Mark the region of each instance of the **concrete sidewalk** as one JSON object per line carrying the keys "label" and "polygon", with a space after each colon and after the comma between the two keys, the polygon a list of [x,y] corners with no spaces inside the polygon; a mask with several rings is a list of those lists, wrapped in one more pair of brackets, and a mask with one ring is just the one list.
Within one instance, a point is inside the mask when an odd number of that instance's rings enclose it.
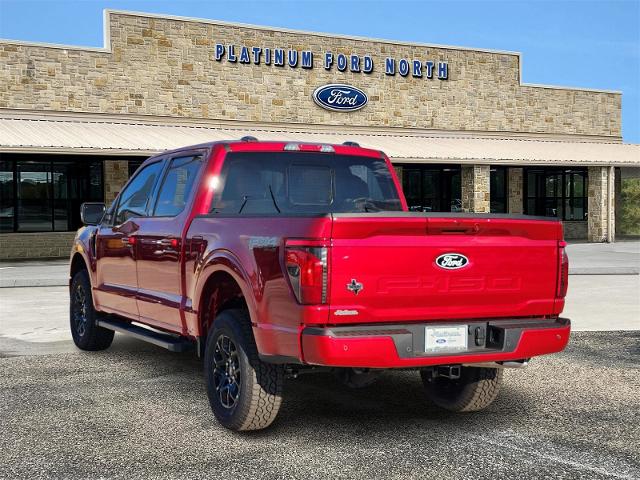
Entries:
{"label": "concrete sidewalk", "polygon": [[636,275],[640,274],[640,241],[621,241],[612,244],[602,243],[598,244],[594,243],[573,243],[568,245],[567,249],[567,253],[569,257],[571,275]]}
{"label": "concrete sidewalk", "polygon": [[15,287],[34,287],[57,286],[64,286],[68,284],[69,261],[66,259],[56,259],[52,260],[40,260],[16,262],[0,262],[0,288]]}

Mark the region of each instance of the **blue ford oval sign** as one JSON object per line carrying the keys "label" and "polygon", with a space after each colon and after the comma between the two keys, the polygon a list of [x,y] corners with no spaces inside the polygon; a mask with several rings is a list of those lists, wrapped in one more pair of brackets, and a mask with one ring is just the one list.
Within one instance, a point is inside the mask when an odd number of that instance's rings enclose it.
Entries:
{"label": "blue ford oval sign", "polygon": [[328,110],[337,111],[354,111],[362,108],[368,103],[368,97],[363,91],[355,87],[343,84],[330,84],[319,87],[313,93],[313,100],[320,106]]}

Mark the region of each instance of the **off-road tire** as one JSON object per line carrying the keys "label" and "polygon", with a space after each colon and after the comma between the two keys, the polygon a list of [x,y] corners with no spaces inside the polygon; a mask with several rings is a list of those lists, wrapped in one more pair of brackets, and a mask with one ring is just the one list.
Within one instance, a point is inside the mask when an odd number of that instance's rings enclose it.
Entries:
{"label": "off-road tire", "polygon": [[439,407],[456,412],[465,412],[478,411],[487,407],[496,399],[500,389],[503,375],[502,369],[492,368],[462,367],[460,379],[454,380],[443,377],[432,378],[430,370],[421,370],[421,376],[426,394],[429,400]]}
{"label": "off-road tire", "polygon": [[[282,402],[282,391],[284,380],[284,366],[266,363],[259,359],[248,312],[242,309],[230,309],[222,312],[215,318],[211,331],[208,335],[204,358],[207,392],[211,408],[217,420],[226,428],[237,431],[260,430],[269,426],[275,420]],[[220,358],[216,351],[217,342],[229,338],[234,345],[234,358],[239,368],[239,391],[232,407],[225,406],[220,392],[216,387],[216,378],[220,386],[221,371],[216,369],[216,358]]]}
{"label": "off-road tire", "polygon": [[75,344],[79,349],[89,351],[97,351],[107,349],[112,343],[114,336],[114,331],[99,327],[96,322],[100,314],[94,309],[92,295],[90,279],[87,271],[83,269],[77,272],[73,277],[70,290],[70,328],[73,340]]}

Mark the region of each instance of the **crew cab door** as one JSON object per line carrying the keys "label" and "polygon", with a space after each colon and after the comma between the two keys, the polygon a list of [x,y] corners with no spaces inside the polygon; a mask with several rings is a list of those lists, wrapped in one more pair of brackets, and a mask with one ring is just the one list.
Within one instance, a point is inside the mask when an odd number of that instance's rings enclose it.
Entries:
{"label": "crew cab door", "polygon": [[138,286],[135,261],[137,234],[140,227],[140,222],[147,214],[147,209],[154,189],[162,171],[163,161],[156,161],[145,166],[129,181],[116,200],[116,206],[100,227],[96,236],[97,281],[94,293],[95,299],[101,310],[137,319],[138,313],[136,298]]}
{"label": "crew cab door", "polygon": [[166,160],[166,166],[157,190],[149,208],[149,216],[139,220],[139,228],[136,234],[136,264],[138,283],[137,306],[141,322],[174,331],[183,333],[183,317],[181,309],[184,296],[182,281],[183,232],[189,216],[203,161],[203,154],[199,151],[193,152],[182,152]]}

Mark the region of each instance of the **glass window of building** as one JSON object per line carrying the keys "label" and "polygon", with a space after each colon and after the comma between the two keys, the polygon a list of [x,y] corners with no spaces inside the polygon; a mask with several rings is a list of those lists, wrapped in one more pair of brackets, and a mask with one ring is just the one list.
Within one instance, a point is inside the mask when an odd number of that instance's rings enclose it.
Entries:
{"label": "glass window of building", "polygon": [[141,166],[144,161],[144,159],[137,159],[135,160],[129,160],[128,163],[128,177],[132,177],[140,166]]}
{"label": "glass window of building", "polygon": [[14,232],[15,207],[14,194],[15,194],[14,169],[15,165],[11,162],[7,161],[0,161],[0,232]]}
{"label": "glass window of building", "polygon": [[36,155],[15,155],[5,154],[0,164],[0,232],[32,232],[73,231],[81,226],[80,215],[80,204],[86,201],[103,201],[103,161],[84,157],[71,157]]}
{"label": "glass window of building", "polygon": [[587,220],[587,169],[537,168],[526,168],[524,174],[525,200],[524,210],[526,214],[533,215],[557,217],[563,220]]}
{"label": "glass window of building", "polygon": [[462,211],[461,192],[461,178],[460,167],[456,165],[439,166],[435,165],[422,166],[414,165],[402,165],[402,186],[408,206],[411,211],[437,212],[457,212]]}
{"label": "glass window of building", "polygon": [[490,213],[507,213],[507,206],[508,191],[507,178],[507,167],[495,166],[490,166]]}

